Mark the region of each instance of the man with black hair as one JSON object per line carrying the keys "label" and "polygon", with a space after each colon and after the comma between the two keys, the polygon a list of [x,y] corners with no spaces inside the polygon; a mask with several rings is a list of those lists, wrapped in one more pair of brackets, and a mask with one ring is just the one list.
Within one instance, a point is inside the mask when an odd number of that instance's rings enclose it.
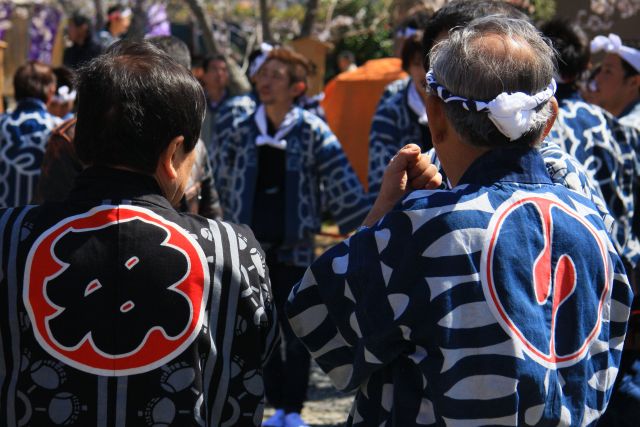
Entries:
{"label": "man with black hair", "polygon": [[99,43],[95,40],[92,28],[92,22],[88,17],[76,11],[69,19],[67,30],[67,36],[72,45],[64,50],[63,59],[63,64],[71,69],[75,69],[99,55],[102,49]]}
{"label": "man with black hair", "polygon": [[[65,200],[72,188],[75,177],[79,174],[83,167],[75,152],[72,142],[74,138],[76,119],[72,117],[53,130],[47,146],[42,164],[42,173],[34,200],[37,203]],[[213,219],[219,219],[223,216],[212,173],[209,155],[203,141],[199,140],[195,147],[196,156],[189,181],[183,197],[175,207],[184,212],[189,212]],[[147,40],[176,60],[180,64],[188,69],[191,63],[191,57],[187,45],[175,36],[158,36]]]}
{"label": "man with black hair", "polygon": [[66,120],[72,117],[74,113],[74,108],[76,95],[76,91],[74,89],[74,74],[73,70],[65,66],[53,68],[53,72],[56,76],[56,91],[52,98],[52,99],[48,106],[48,111],[52,114],[64,120]]}
{"label": "man with black hair", "polygon": [[402,51],[402,67],[410,76],[408,83],[405,87],[379,104],[374,115],[369,136],[368,192],[377,196],[380,187],[384,171],[389,162],[399,149],[408,144],[415,144],[421,147],[422,151],[427,151],[432,147],[425,107],[426,94],[425,90],[424,71],[422,65],[421,31],[405,40]]}
{"label": "man with black hair", "polygon": [[596,88],[593,94],[596,103],[620,119],[621,123],[640,129],[640,49],[624,44],[617,34],[609,34],[609,36],[597,36],[591,43],[591,49],[595,52],[605,51],[606,53],[599,70],[594,79]]}
{"label": "man with black hair", "polygon": [[262,416],[263,387],[262,368],[276,341],[277,331],[264,255],[249,228],[177,212],[173,207],[183,196],[192,169],[205,106],[204,92],[188,69],[148,42],[119,42],[81,69],[78,80],[78,112],[74,143],[79,160],[86,166],[66,200],[0,211],[0,342],[3,353],[0,359],[0,423],[7,426],[28,425],[108,426],[112,425],[259,426]]}
{"label": "man with black hair", "polygon": [[[299,54],[284,48],[272,49],[255,76],[257,91],[261,102],[256,111],[233,128],[229,136],[221,140],[214,172],[225,217],[233,221],[249,224],[266,252],[276,307],[283,307],[291,288],[314,258],[314,235],[320,231],[323,214],[330,214],[343,232],[348,232],[357,226],[370,206],[370,198],[366,195],[335,136],[320,118],[296,106],[295,100],[306,92],[307,85],[308,61]],[[301,427],[305,425],[299,416],[305,400],[309,376],[309,355],[288,327],[283,311],[279,311],[283,335],[284,357],[277,351],[265,369],[266,398],[278,411],[265,425],[281,427]]]}
{"label": "man with black hair", "polygon": [[14,111],[0,116],[0,208],[19,206],[30,203],[34,195],[40,174],[40,170],[47,140],[51,132],[62,120],[46,111],[56,91],[56,78],[50,66],[39,62],[30,61],[18,68],[14,76],[14,91],[17,105]]}
{"label": "man with black hair", "polygon": [[202,80],[207,102],[207,108],[202,130],[201,135],[202,140],[205,141],[208,150],[211,151],[217,148],[217,136],[215,131],[217,123],[219,109],[230,96],[228,89],[229,79],[228,67],[224,55],[214,55],[206,58],[203,63],[203,71]]}
{"label": "man with black hair", "polygon": [[111,45],[125,36],[131,24],[132,14],[132,10],[129,8],[120,4],[116,4],[109,7],[107,11],[107,21],[104,28],[98,34],[99,43],[102,49],[106,49]]}
{"label": "man with black hair", "polygon": [[346,50],[342,50],[337,56],[337,60],[336,60],[339,72],[346,72],[355,70],[357,67],[355,56],[352,51]]}

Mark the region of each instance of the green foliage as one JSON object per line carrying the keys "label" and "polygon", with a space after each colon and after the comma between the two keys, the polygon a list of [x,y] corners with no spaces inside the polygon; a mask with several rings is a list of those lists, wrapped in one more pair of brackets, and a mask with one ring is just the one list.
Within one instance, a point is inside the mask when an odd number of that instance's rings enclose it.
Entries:
{"label": "green foliage", "polygon": [[554,17],[556,12],[556,0],[533,0],[532,2],[534,7],[533,18],[537,21],[545,21],[550,19]]}
{"label": "green foliage", "polygon": [[283,9],[273,8],[271,10],[271,15],[273,22],[281,21],[287,21],[296,20],[301,23],[304,18],[306,8],[302,3],[298,3]]}
{"label": "green foliage", "polygon": [[392,32],[385,26],[385,28],[380,28],[370,32],[364,32],[342,38],[335,46],[335,48],[327,58],[326,81],[338,73],[336,62],[338,54],[344,50],[348,50],[354,53],[357,65],[361,65],[368,60],[392,56],[393,50]]}

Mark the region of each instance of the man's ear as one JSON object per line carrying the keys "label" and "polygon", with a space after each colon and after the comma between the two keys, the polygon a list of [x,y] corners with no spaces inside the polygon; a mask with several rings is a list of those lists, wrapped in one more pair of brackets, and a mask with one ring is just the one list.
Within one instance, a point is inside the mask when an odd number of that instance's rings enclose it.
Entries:
{"label": "man's ear", "polygon": [[300,82],[293,83],[291,86],[293,90],[294,96],[296,98],[304,94],[307,89],[307,85],[305,82],[299,81]]}
{"label": "man's ear", "polygon": [[628,79],[632,88],[632,91],[639,95],[640,95],[640,74],[636,74],[636,75],[629,77]]}
{"label": "man's ear", "polygon": [[162,152],[158,161],[156,173],[166,177],[171,180],[176,179],[178,175],[177,172],[178,167],[182,161],[184,156],[183,143],[184,145],[184,136],[180,135],[172,139],[166,148]]}
{"label": "man's ear", "polygon": [[427,113],[429,130],[430,130],[432,136],[432,140],[434,144],[443,142],[446,137],[448,129],[448,124],[444,108],[444,102],[436,96],[432,95],[428,95],[426,99],[425,105]]}
{"label": "man's ear", "polygon": [[52,101],[55,94],[56,94],[57,88],[55,83],[51,83],[47,88],[47,92],[46,97],[47,95],[47,100],[44,104],[49,105]]}
{"label": "man's ear", "polygon": [[553,97],[549,100],[549,104],[551,109],[551,114],[546,123],[541,139],[542,140],[547,137],[557,117],[558,113],[558,103],[555,97]]}

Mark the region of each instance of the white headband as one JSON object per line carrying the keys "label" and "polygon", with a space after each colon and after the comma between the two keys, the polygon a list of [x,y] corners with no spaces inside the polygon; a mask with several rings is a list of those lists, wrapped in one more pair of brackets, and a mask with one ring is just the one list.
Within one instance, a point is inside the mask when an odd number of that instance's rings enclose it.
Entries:
{"label": "white headband", "polygon": [[270,51],[273,50],[273,46],[267,43],[262,43],[260,47],[261,54],[257,56],[251,64],[249,70],[249,76],[254,77],[255,75],[266,60]]}
{"label": "white headband", "polygon": [[592,54],[602,51],[619,55],[623,59],[631,65],[636,71],[640,72],[640,50],[623,45],[620,37],[615,34],[609,34],[608,38],[601,35],[595,37],[591,42],[590,46]]}
{"label": "white headband", "polygon": [[76,92],[75,90],[71,91],[69,87],[65,85],[64,85],[59,88],[54,96],[55,100],[59,102],[63,102],[74,101],[76,98]]}
{"label": "white headband", "polygon": [[545,103],[556,93],[556,83],[553,78],[547,88],[537,94],[529,95],[522,92],[508,93],[503,92],[489,102],[469,100],[451,93],[436,81],[432,69],[426,75],[427,84],[445,103],[458,102],[468,111],[481,112],[487,112],[489,118],[503,135],[507,136],[510,141],[517,140],[530,129],[536,117],[536,108]]}

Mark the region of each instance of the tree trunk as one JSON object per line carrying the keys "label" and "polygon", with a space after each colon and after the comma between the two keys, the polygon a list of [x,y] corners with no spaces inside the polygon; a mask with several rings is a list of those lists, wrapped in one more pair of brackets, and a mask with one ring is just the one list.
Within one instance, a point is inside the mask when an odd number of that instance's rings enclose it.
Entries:
{"label": "tree trunk", "polygon": [[140,40],[144,38],[148,19],[145,6],[145,0],[136,0],[134,6],[132,10],[133,15],[131,25],[129,29],[127,34],[127,38],[134,40]]}
{"label": "tree trunk", "polygon": [[102,0],[94,0],[95,15],[96,19],[95,20],[95,24],[96,32],[102,30],[105,24],[104,15],[103,16],[104,12],[103,4]]}
{"label": "tree trunk", "polygon": [[225,56],[229,71],[229,89],[232,94],[236,95],[250,91],[251,87],[248,80],[241,70],[235,60],[228,55],[221,51],[214,37],[212,24],[209,18],[205,13],[200,0],[185,0],[195,17],[202,32],[206,52],[210,55],[221,54]]}
{"label": "tree trunk", "polygon": [[307,8],[300,33],[300,38],[310,37],[312,33],[314,24],[316,19],[319,0],[309,0],[307,4]]}
{"label": "tree trunk", "polygon": [[262,29],[262,38],[264,42],[269,43],[273,43],[273,40],[270,28],[270,13],[268,2],[268,0],[259,0],[260,12],[261,23]]}

